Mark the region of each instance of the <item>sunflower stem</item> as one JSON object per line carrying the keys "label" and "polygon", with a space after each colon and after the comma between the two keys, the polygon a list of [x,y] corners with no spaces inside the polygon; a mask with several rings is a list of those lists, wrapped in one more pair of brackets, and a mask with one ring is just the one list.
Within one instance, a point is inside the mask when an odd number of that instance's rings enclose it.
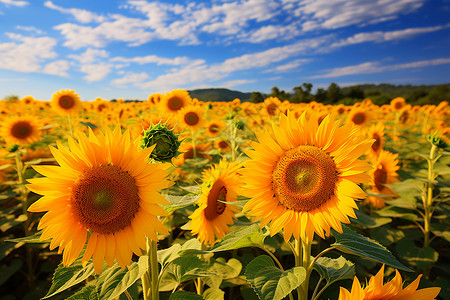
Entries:
{"label": "sunflower stem", "polygon": [[[300,240],[295,239],[294,253],[295,261],[295,266],[298,267],[302,266],[303,265],[302,262],[303,261],[302,256],[302,241]],[[301,300],[306,300],[302,289],[302,285],[297,288],[298,295],[298,299]]]}
{"label": "sunflower stem", "polygon": [[433,187],[434,187],[432,182],[435,176],[434,169],[435,158],[438,148],[436,145],[432,144],[430,151],[428,162],[428,180],[426,184],[427,188],[426,193],[426,197],[423,198],[424,212],[424,247],[429,246],[430,242],[430,228],[432,213],[431,209],[433,200]]}
{"label": "sunflower stem", "polygon": [[158,271],[157,250],[157,241],[150,240],[150,244],[149,263],[150,263],[149,267],[151,271],[150,275],[151,279],[151,299],[154,300],[158,300],[159,298],[158,276]]}
{"label": "sunflower stem", "polygon": [[196,158],[197,157],[196,148],[196,134],[192,129],[191,132],[192,145],[193,153],[193,158]]}
{"label": "sunflower stem", "polygon": [[70,129],[70,133],[73,138],[74,136],[74,130],[72,120],[71,114],[68,114],[68,121]]}
{"label": "sunflower stem", "polygon": [[305,268],[306,272],[306,276],[301,286],[301,290],[303,291],[303,299],[308,299],[308,295],[309,279],[312,269],[310,268],[311,260],[311,247],[312,243],[310,242],[308,238],[304,239],[306,240],[302,240],[301,247],[302,245],[302,266]]}
{"label": "sunflower stem", "polygon": [[[200,276],[198,279],[197,277],[197,286],[196,284],[197,294],[201,296],[202,296],[204,289],[204,284]],[[207,249],[206,245],[202,242],[201,245],[201,250],[203,251]]]}

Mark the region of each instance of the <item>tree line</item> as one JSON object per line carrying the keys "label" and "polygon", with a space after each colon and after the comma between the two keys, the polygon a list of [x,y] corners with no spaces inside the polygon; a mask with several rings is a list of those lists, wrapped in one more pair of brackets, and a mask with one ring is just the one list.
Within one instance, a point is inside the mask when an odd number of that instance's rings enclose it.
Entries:
{"label": "tree line", "polygon": [[358,85],[342,88],[334,82],[329,85],[327,89],[322,88],[318,88],[313,92],[313,83],[304,83],[293,88],[291,93],[281,90],[276,86],[272,87],[270,94],[264,94],[260,92],[252,92],[249,101],[256,103],[262,102],[268,97],[276,97],[282,101],[287,100],[292,103],[308,103],[314,101],[326,104],[340,104],[351,105],[367,98],[371,99],[373,103],[379,105],[388,104],[393,98],[400,97],[405,98],[408,103],[413,105],[438,104],[442,101],[448,101],[450,98],[450,84],[428,85],[415,85],[370,84]]}

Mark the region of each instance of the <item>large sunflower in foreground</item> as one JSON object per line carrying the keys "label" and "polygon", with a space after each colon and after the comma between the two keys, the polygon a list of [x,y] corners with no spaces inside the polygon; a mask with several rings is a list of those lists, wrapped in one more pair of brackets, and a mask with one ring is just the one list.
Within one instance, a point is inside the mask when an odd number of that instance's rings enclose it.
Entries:
{"label": "large sunflower in foreground", "polygon": [[240,167],[237,163],[233,163],[221,160],[219,164],[213,166],[208,170],[203,173],[203,178],[204,182],[202,188],[202,194],[197,203],[201,206],[188,218],[192,219],[190,228],[193,234],[198,234],[198,239],[203,243],[213,245],[215,241],[220,239],[230,232],[229,225],[233,224],[234,213],[239,210],[237,207],[222,202],[232,202],[237,200],[238,190],[240,187],[240,179],[237,172]]}
{"label": "large sunflower in foreground", "polygon": [[298,120],[289,111],[287,115],[280,115],[279,126],[274,125],[263,134],[257,134],[259,142],[251,143],[254,149],[246,152],[251,159],[244,163],[244,168],[241,172],[246,183],[243,188],[244,195],[251,198],[243,208],[251,216],[261,219],[261,227],[270,223],[271,236],[284,229],[284,238],[287,242],[292,235],[297,239],[308,238],[311,242],[315,232],[324,239],[324,234],[329,235],[330,227],[342,233],[341,222],[350,223],[348,216],[355,218],[356,198],[365,198],[366,194],[357,184],[370,182],[370,176],[365,173],[371,169],[370,165],[357,159],[366,152],[373,142],[365,138],[355,126],[349,123],[342,126],[329,115],[319,124],[317,115],[303,113]]}
{"label": "large sunflower in foreground", "polygon": [[18,116],[14,117],[7,118],[1,123],[3,123],[0,129],[0,137],[4,137],[6,144],[29,144],[34,142],[38,140],[41,135],[41,131],[36,123],[34,118],[30,116]]}
{"label": "large sunflower in foreground", "polygon": [[54,93],[51,102],[53,108],[59,112],[65,114],[72,114],[77,111],[81,108],[81,101],[78,94],[74,93],[76,92],[72,90],[62,90]]}
{"label": "large sunflower in foreground", "polygon": [[438,296],[440,289],[439,287],[434,287],[417,290],[420,281],[421,275],[403,290],[402,285],[402,279],[400,274],[396,269],[396,274],[394,278],[385,284],[383,284],[384,271],[384,264],[379,272],[369,280],[369,284],[363,289],[357,277],[355,276],[352,287],[351,292],[342,287],[340,289],[339,300],[376,300],[380,299],[387,300],[431,300]]}
{"label": "large sunflower in foreground", "polygon": [[63,264],[68,267],[77,258],[87,241],[87,245],[82,261],[85,265],[93,255],[94,268],[97,273],[101,272],[104,259],[110,267],[115,259],[122,268],[130,264],[133,252],[141,256],[141,250],[146,248],[146,236],[155,241],[158,239],[156,233],[169,234],[157,217],[166,214],[159,204],[168,204],[167,200],[159,194],[158,190],[168,187],[170,183],[167,179],[166,164],[146,164],[152,148],[142,150],[130,141],[130,135],[128,131],[122,135],[118,127],[113,133],[108,129],[105,134],[100,133],[96,136],[91,130],[88,137],[80,132],[76,132],[77,142],[69,136],[70,150],[58,142],[58,149],[49,147],[59,166],[34,166],[35,170],[47,177],[30,179],[28,187],[31,191],[44,196],[29,207],[28,211],[35,212],[49,211],[41,218],[38,229],[43,229],[41,240],[51,239],[50,250],[59,247],[59,253],[63,252]]}

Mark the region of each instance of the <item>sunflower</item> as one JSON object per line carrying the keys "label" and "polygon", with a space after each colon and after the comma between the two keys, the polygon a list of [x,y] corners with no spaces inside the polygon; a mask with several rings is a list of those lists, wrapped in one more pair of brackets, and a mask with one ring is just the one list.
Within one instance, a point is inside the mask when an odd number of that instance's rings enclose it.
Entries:
{"label": "sunflower", "polygon": [[390,103],[391,109],[394,111],[399,111],[404,110],[402,109],[406,106],[406,102],[405,99],[401,97],[397,97],[397,98],[392,99]]}
{"label": "sunflower", "polygon": [[381,150],[378,157],[372,157],[372,164],[374,169],[370,171],[371,180],[370,184],[375,192],[380,194],[397,196],[386,184],[394,183],[399,181],[397,172],[400,168],[398,165],[399,162],[397,158],[399,154],[394,154],[388,151]]}
{"label": "sunflower", "polygon": [[89,138],[80,132],[75,133],[78,141],[69,136],[69,150],[57,141],[58,149],[49,147],[59,166],[34,166],[35,170],[47,177],[30,179],[28,187],[31,191],[44,196],[29,207],[28,211],[35,212],[49,211],[41,218],[38,229],[43,229],[41,240],[51,239],[50,250],[59,247],[59,253],[63,253],[63,264],[67,266],[74,262],[88,240],[82,261],[85,266],[92,256],[96,274],[101,272],[104,259],[110,267],[115,261],[123,268],[130,264],[133,253],[141,256],[141,250],[146,248],[146,236],[154,241],[159,240],[156,233],[169,234],[157,217],[167,214],[158,204],[170,204],[157,191],[171,185],[167,179],[166,164],[146,164],[152,148],[142,150],[130,141],[130,135],[128,131],[122,135],[118,127],[112,132],[108,128],[105,134],[100,133],[96,136],[90,129]]}
{"label": "sunflower", "polygon": [[368,110],[363,108],[353,108],[348,115],[346,121],[349,123],[353,123],[354,125],[361,126],[366,126],[370,124],[371,116]]}
{"label": "sunflower", "polygon": [[35,101],[35,99],[31,96],[29,95],[24,97],[20,100],[23,104],[28,105],[33,104]]}
{"label": "sunflower", "polygon": [[275,116],[279,114],[281,107],[282,104],[280,100],[276,97],[269,97],[264,100],[265,107],[266,111],[269,116]]}
{"label": "sunflower", "polygon": [[390,300],[428,300],[435,299],[438,295],[441,289],[440,287],[434,287],[417,290],[422,275],[420,275],[409,285],[403,289],[402,286],[402,278],[397,269],[396,274],[394,278],[385,284],[383,284],[384,271],[384,264],[376,275],[371,277],[367,286],[363,290],[357,277],[355,276],[352,287],[351,292],[341,286],[340,289],[339,300],[373,300],[377,299]]}
{"label": "sunflower", "polygon": [[99,113],[105,113],[109,108],[109,102],[101,98],[96,98],[93,104],[94,104],[95,110]]}
{"label": "sunflower", "polygon": [[169,93],[164,95],[160,102],[160,106],[162,110],[163,113],[174,114],[184,107],[189,105],[192,101],[192,100],[189,94],[186,90],[179,89],[175,90],[174,90]]}
{"label": "sunflower", "polygon": [[370,148],[373,141],[365,139],[357,128],[350,123],[342,126],[329,115],[318,125],[317,115],[303,113],[297,121],[289,110],[287,115],[280,115],[279,126],[274,125],[263,134],[256,134],[259,141],[252,143],[253,150],[245,151],[251,159],[245,162],[241,173],[247,181],[243,189],[245,196],[251,198],[243,208],[250,215],[261,219],[261,227],[269,223],[272,236],[284,228],[284,238],[287,242],[293,234],[295,239],[313,239],[314,232],[323,238],[330,233],[330,227],[342,233],[341,222],[350,223],[348,216],[356,218],[354,211],[357,207],[354,198],[363,198],[367,195],[357,184],[371,181],[367,173],[372,167],[367,163],[357,159]]}
{"label": "sunflower", "polygon": [[206,121],[204,117],[204,112],[200,105],[188,105],[179,110],[178,114],[177,115],[184,127],[192,131],[197,131],[202,128],[204,128],[204,125]]}
{"label": "sunflower", "polygon": [[155,93],[150,95],[149,94],[148,101],[151,102],[152,104],[156,104],[160,103],[160,102],[163,97],[163,95],[159,93]]}
{"label": "sunflower", "polygon": [[197,203],[199,206],[189,218],[192,219],[190,227],[192,234],[197,235],[199,240],[203,243],[213,245],[215,241],[220,239],[230,232],[229,225],[233,224],[233,219],[236,213],[239,209],[233,205],[229,205],[223,202],[232,202],[237,200],[238,191],[240,187],[240,179],[237,172],[240,167],[237,163],[229,162],[222,160],[219,164],[213,165],[210,169],[203,172],[203,177],[202,194]]}
{"label": "sunflower", "polygon": [[81,108],[81,101],[78,94],[74,93],[76,92],[72,90],[61,90],[60,92],[58,91],[54,93],[51,102],[54,109],[64,114],[72,114]]}
{"label": "sunflower", "polygon": [[0,130],[0,136],[2,136],[7,144],[29,144],[39,140],[41,135],[41,131],[38,127],[34,118],[30,116],[18,116],[6,118],[3,122],[3,125]]}
{"label": "sunflower", "polygon": [[205,132],[206,134],[207,135],[211,137],[216,137],[221,135],[225,128],[225,122],[219,119],[216,119],[212,120],[207,124]]}
{"label": "sunflower", "polygon": [[220,152],[223,153],[229,152],[231,149],[231,147],[228,142],[224,139],[216,139],[214,143],[216,149],[220,149]]}
{"label": "sunflower", "polygon": [[369,154],[377,157],[383,148],[384,144],[384,125],[381,123],[377,123],[376,125],[372,125],[368,130],[368,138],[373,139],[376,141],[374,142],[369,150]]}

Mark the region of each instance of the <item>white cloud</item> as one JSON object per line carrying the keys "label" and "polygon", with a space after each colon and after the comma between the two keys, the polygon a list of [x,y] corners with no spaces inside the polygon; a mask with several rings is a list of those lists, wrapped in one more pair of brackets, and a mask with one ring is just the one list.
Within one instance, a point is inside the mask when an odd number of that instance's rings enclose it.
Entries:
{"label": "white cloud", "polygon": [[448,28],[450,27],[450,23],[442,26],[411,28],[393,31],[383,32],[384,31],[369,32],[365,32],[356,34],[331,45],[331,47],[339,47],[344,46],[366,42],[382,42],[394,40],[405,39],[410,38],[417,35],[436,31]]}
{"label": "white cloud", "polygon": [[437,65],[446,64],[450,64],[450,58],[441,58],[439,59],[425,60],[407,63],[401,64],[397,64],[385,66],[381,66],[378,62],[368,62],[357,65],[337,68],[332,69],[332,70],[325,74],[310,77],[308,77],[312,79],[319,78],[331,78],[345,76],[350,75],[375,73],[405,69],[414,68],[433,66]]}
{"label": "white cloud", "polygon": [[29,4],[30,3],[26,1],[10,0],[0,0],[0,3],[3,3],[7,5],[11,5],[21,7],[25,6]]}
{"label": "white cloud", "polygon": [[45,33],[45,32],[33,26],[25,26],[17,25],[15,28],[17,29],[26,31],[31,32],[35,32],[37,34],[41,34]]}
{"label": "white cloud", "polygon": [[83,72],[87,74],[87,75],[83,77],[86,81],[91,82],[99,81],[105,78],[111,71],[112,65],[103,63],[99,63],[101,64],[88,64],[82,65],[80,69],[82,73]]}
{"label": "white cloud", "polygon": [[48,8],[56,10],[62,13],[70,14],[78,21],[82,23],[101,22],[105,21],[105,17],[89,11],[83,9],[71,8],[65,8],[58,6],[54,4],[50,1],[45,1],[44,6],[48,7]]}
{"label": "white cloud", "polygon": [[194,84],[204,84],[208,82],[215,81],[225,78],[234,72],[267,67],[271,64],[292,57],[308,53],[323,46],[329,39],[328,35],[319,38],[304,40],[282,47],[276,47],[258,53],[248,54],[228,59],[220,63],[209,65],[205,63],[197,65],[190,65],[167,74],[162,75],[151,81],[137,85],[144,89],[158,87],[162,90],[169,90],[178,87],[189,87]]}
{"label": "white cloud", "polygon": [[149,77],[145,72],[137,73],[131,72],[127,72],[125,76],[121,78],[115,79],[111,81],[111,84],[115,86],[125,86],[125,85],[130,83],[135,85],[144,81],[148,79]]}
{"label": "white cloud", "polygon": [[55,75],[63,77],[69,77],[69,74],[66,72],[69,68],[69,62],[65,60],[57,60],[46,65],[43,70],[43,73]]}
{"label": "white cloud", "polygon": [[291,38],[299,35],[302,33],[300,29],[297,24],[291,24],[286,26],[280,25],[270,25],[264,26],[250,33],[248,38],[243,39],[252,43],[259,43],[267,40],[276,39],[282,39]]}
{"label": "white cloud", "polygon": [[79,55],[68,55],[67,57],[78,61],[79,62],[83,64],[90,64],[96,61],[100,58],[106,58],[110,55],[109,54],[106,50],[103,50],[88,48],[85,52]]}
{"label": "white cloud", "polygon": [[0,69],[6,69],[15,71],[28,73],[29,72],[36,72],[40,71],[41,65],[46,59],[56,58],[57,54],[53,49],[56,44],[56,40],[49,37],[25,37],[19,34],[7,33],[6,34],[10,39],[18,41],[19,43],[16,42],[0,43]]}
{"label": "white cloud", "polygon": [[151,63],[154,63],[158,65],[184,65],[188,64],[195,63],[199,64],[204,62],[204,60],[194,60],[194,61],[189,58],[185,56],[183,57],[167,58],[161,57],[154,55],[147,55],[149,56],[139,57],[128,58],[122,57],[115,57],[111,59],[111,61],[115,61],[127,63],[136,63],[140,65]]}
{"label": "white cloud", "polygon": [[[309,59],[296,59],[286,64],[280,65],[274,68],[273,71],[282,72],[288,71],[299,67],[301,65],[310,61]],[[272,70],[269,71],[272,72]]]}

